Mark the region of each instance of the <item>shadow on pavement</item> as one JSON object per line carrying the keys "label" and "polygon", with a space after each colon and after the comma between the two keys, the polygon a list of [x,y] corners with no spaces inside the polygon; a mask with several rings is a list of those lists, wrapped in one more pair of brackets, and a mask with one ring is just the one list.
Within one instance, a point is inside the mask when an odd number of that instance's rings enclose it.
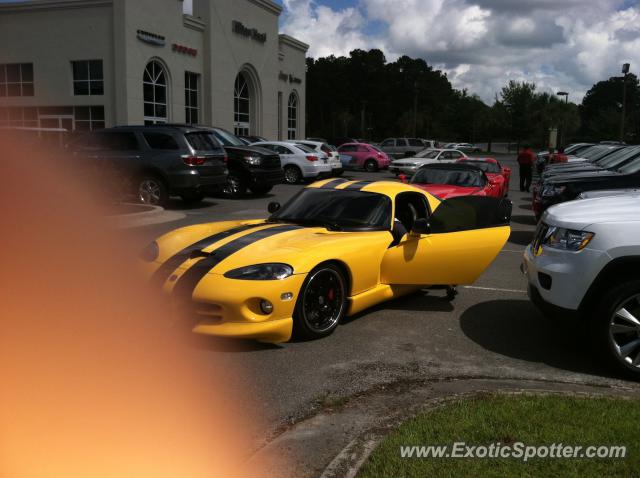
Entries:
{"label": "shadow on pavement", "polygon": [[508,241],[510,243],[523,246],[526,246],[532,242],[534,235],[534,230],[528,231],[512,231]]}
{"label": "shadow on pavement", "polygon": [[353,316],[343,318],[341,324],[348,324],[357,320],[364,316],[380,311],[388,310],[403,311],[428,312],[452,312],[455,306],[444,296],[444,291],[420,291],[413,294],[390,301],[382,303],[367,309]]}
{"label": "shadow on pavement", "polygon": [[532,210],[533,208],[531,204],[529,203],[525,203],[518,206],[518,207],[525,210]]}
{"label": "shadow on pavement", "polygon": [[537,222],[534,216],[532,215],[513,215],[511,221],[518,224],[536,226]]}
{"label": "shadow on pavement", "polygon": [[543,363],[552,367],[568,371],[608,377],[616,376],[597,358],[584,323],[577,320],[557,320],[547,319],[540,315],[531,303],[525,300],[497,300],[476,304],[464,312],[460,318],[460,325],[463,332],[467,337],[489,351],[509,357],[534,363]]}

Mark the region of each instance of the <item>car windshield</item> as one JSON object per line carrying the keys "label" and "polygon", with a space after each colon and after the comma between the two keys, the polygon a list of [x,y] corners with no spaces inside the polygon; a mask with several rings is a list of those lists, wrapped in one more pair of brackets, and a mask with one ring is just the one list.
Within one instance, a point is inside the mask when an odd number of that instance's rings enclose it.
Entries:
{"label": "car windshield", "polygon": [[247,145],[234,135],[227,131],[220,129],[213,129],[212,132],[214,136],[222,145],[227,146],[245,146]]}
{"label": "car windshield", "polygon": [[321,226],[336,230],[389,230],[391,222],[391,200],[386,196],[380,194],[358,191],[327,189],[305,188],[287,203],[276,213],[269,218],[270,222],[281,222],[313,226]]}
{"label": "car windshield", "polygon": [[595,146],[579,154],[579,157],[592,161],[596,161],[616,151],[618,149],[610,146]]}
{"label": "car windshield", "polygon": [[636,159],[632,161],[628,164],[622,167],[617,170],[619,173],[626,174],[631,174],[636,173],[640,171],[640,158],[636,158]]}
{"label": "car windshield", "polygon": [[578,144],[576,145],[572,145],[565,149],[565,153],[567,154],[571,154],[576,155],[583,151],[585,151],[589,148],[593,147],[593,145],[591,144]]}
{"label": "car windshield", "polygon": [[470,164],[480,169],[486,173],[493,173],[491,174],[501,173],[501,168],[497,163],[481,161],[465,161],[465,163]]}
{"label": "car windshield", "polygon": [[420,152],[415,155],[416,158],[435,159],[439,156],[440,152],[441,151],[435,150],[428,150],[428,149]]}
{"label": "car windshield", "polygon": [[616,168],[634,158],[640,154],[640,147],[633,147],[629,148],[624,148],[621,150],[606,156],[600,160],[596,161],[597,165],[603,168]]}
{"label": "car windshield", "polygon": [[411,184],[435,184],[450,185],[464,187],[483,187],[485,184],[482,174],[478,171],[469,170],[429,168],[428,167],[418,170],[411,179]]}

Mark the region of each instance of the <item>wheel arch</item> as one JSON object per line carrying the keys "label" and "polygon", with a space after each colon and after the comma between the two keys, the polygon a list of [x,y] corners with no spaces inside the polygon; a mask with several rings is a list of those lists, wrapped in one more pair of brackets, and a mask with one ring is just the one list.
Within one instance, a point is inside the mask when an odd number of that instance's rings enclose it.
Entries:
{"label": "wheel arch", "polygon": [[584,314],[593,309],[604,292],[609,286],[619,284],[622,280],[637,278],[637,272],[640,267],[640,255],[637,256],[628,256],[616,258],[608,263],[600,272],[587,291],[579,307],[580,312]]}
{"label": "wheel arch", "polygon": [[348,265],[344,261],[337,259],[330,259],[322,262],[315,266],[314,269],[321,266],[326,265],[332,265],[338,268],[342,272],[344,277],[346,281],[346,285],[347,297],[351,296],[353,280],[351,271]]}

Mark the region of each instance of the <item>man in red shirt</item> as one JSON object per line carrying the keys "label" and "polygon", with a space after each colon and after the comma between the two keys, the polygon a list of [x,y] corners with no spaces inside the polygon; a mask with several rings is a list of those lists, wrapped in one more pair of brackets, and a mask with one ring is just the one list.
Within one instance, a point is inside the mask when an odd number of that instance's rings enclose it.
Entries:
{"label": "man in red shirt", "polygon": [[564,148],[560,147],[562,148],[559,148],[557,153],[555,154],[550,155],[549,163],[552,164],[560,163],[564,163],[568,162],[568,157],[564,152]]}
{"label": "man in red shirt", "polygon": [[524,191],[529,192],[532,180],[532,172],[533,164],[535,163],[536,157],[529,145],[526,145],[518,156],[517,160],[520,167],[520,191]]}

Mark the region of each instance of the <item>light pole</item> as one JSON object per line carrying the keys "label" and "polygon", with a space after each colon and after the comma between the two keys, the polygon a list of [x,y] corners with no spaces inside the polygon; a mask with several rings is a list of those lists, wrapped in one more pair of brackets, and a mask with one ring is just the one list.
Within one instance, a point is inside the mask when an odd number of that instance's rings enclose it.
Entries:
{"label": "light pole", "polygon": [[630,70],[630,63],[626,63],[622,65],[623,81],[623,94],[622,109],[620,131],[620,141],[624,143],[625,129],[626,112],[627,80],[627,76]]}
{"label": "light pole", "polygon": [[[558,142],[559,145],[563,145],[563,141],[564,139],[563,137],[565,132],[564,131],[565,126],[564,115],[562,117],[560,133],[559,137]],[[564,96],[565,98],[565,104],[568,104],[568,99],[569,93],[565,91],[559,91],[556,95],[561,97]]]}

